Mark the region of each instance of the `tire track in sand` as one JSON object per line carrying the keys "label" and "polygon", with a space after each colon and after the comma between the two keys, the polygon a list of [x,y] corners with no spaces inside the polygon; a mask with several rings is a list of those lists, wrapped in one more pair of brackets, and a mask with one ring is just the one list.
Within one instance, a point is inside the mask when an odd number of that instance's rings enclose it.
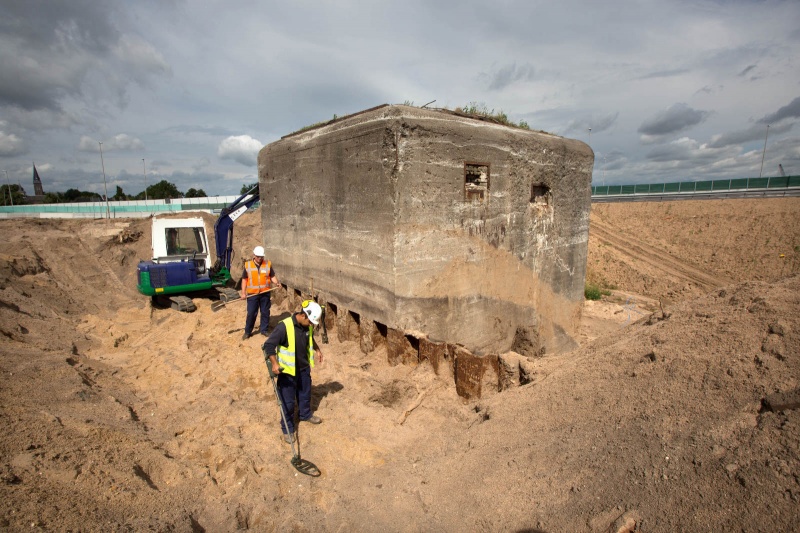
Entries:
{"label": "tire track in sand", "polygon": [[655,269],[654,278],[660,273],[673,279],[694,284],[706,292],[733,282],[729,279],[721,276],[716,276],[693,266],[661,249],[649,245],[642,241],[626,235],[624,236],[612,227],[596,220],[592,220],[590,227],[590,234],[601,242],[609,245],[623,255],[629,257],[631,264],[645,264]]}

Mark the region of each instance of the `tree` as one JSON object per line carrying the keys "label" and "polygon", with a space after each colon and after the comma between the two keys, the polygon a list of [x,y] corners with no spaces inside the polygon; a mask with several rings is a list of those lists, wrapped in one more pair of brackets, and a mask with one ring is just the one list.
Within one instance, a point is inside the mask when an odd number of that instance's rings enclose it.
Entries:
{"label": "tree", "polygon": [[77,202],[79,197],[80,199],[82,192],[76,189],[72,188],[67,190],[64,194],[64,199],[68,202]]}
{"label": "tree", "polygon": [[207,197],[207,195],[203,189],[198,189],[190,188],[185,194],[185,198],[192,198]]}
{"label": "tree", "polygon": [[259,184],[257,181],[256,183],[248,184],[243,185],[240,191],[240,194],[244,194],[251,190],[253,188],[258,186]]}
{"label": "tree", "polygon": [[17,184],[7,185],[5,184],[0,187],[0,196],[2,197],[3,205],[21,205],[26,203],[26,195],[23,189]]}
{"label": "tree", "polygon": [[123,201],[127,200],[127,197],[120,186],[116,186],[116,191],[115,195],[110,199],[112,200],[119,201]]}
{"label": "tree", "polygon": [[86,191],[82,191],[72,188],[74,189],[68,189],[63,195],[63,199],[67,202],[87,202],[100,201],[102,200],[102,196],[96,193]]}
{"label": "tree", "polygon": [[45,192],[45,198],[44,203],[51,204],[64,202],[64,194],[59,192]]}
{"label": "tree", "polygon": [[183,197],[183,193],[180,192],[175,185],[165,180],[163,180],[153,185],[152,185],[147,188],[147,197],[150,199],[156,199],[179,198]]}

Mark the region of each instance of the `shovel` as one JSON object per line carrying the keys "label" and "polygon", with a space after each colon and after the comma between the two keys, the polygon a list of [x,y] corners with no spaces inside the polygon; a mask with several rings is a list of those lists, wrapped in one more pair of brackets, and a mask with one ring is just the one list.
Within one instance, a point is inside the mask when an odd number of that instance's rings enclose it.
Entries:
{"label": "shovel", "polygon": [[[299,440],[297,440],[297,449],[295,452],[295,443],[296,439],[292,438],[291,441],[292,455],[291,463],[297,471],[303,474],[314,477],[318,477],[322,474],[318,467],[309,461],[301,458],[300,451]],[[287,417],[278,389],[276,381],[276,375],[273,373],[272,366],[269,361],[269,358],[265,358],[270,378],[280,411],[284,427],[288,428]]]}
{"label": "shovel", "polygon": [[238,298],[234,300],[220,300],[216,301],[211,304],[211,308],[212,312],[217,312],[224,308],[228,304],[246,301],[247,300],[259,294],[263,294],[267,292],[271,292],[279,287],[273,287],[261,293],[250,295],[243,299],[242,298]]}

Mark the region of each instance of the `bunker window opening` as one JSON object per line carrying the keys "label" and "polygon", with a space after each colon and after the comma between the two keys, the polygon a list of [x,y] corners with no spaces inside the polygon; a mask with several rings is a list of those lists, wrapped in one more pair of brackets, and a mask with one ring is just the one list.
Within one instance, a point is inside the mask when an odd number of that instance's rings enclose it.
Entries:
{"label": "bunker window opening", "polygon": [[483,202],[486,198],[490,189],[490,163],[468,162],[464,162],[464,199],[468,202]]}
{"label": "bunker window opening", "polygon": [[550,189],[546,185],[539,183],[533,183],[531,187],[530,203],[534,205],[541,206],[548,206],[550,202]]}

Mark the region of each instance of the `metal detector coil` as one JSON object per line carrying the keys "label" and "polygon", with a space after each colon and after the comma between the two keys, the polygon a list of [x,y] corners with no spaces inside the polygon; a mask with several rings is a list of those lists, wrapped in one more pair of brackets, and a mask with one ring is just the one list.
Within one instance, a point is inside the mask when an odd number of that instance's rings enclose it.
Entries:
{"label": "metal detector coil", "polygon": [[[315,464],[305,459],[301,459],[299,441],[293,438],[290,442],[293,456],[290,462],[295,469],[302,474],[314,477],[319,477],[322,473]],[[279,392],[276,381],[276,376],[273,372],[269,359],[265,353],[265,359],[270,378],[280,411],[284,427],[288,428],[287,417]],[[295,441],[297,441],[297,448],[295,451]]]}

